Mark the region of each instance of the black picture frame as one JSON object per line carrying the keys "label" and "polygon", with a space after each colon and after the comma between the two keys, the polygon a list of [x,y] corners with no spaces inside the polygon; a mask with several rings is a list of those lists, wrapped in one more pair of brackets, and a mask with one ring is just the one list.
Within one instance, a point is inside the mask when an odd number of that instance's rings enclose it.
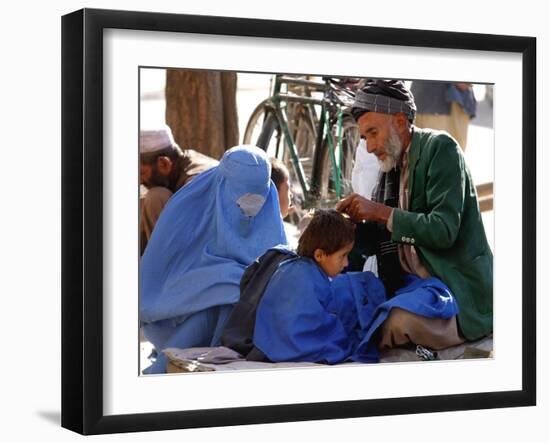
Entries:
{"label": "black picture frame", "polygon": [[[492,35],[310,23],[140,12],[83,9],[62,17],[62,426],[82,434],[94,434],[279,422],[524,406],[536,405],[536,38]],[[103,411],[103,288],[103,211],[102,207],[103,183],[102,113],[103,97],[103,30],[122,29],[308,40],[520,53],[522,57],[522,158],[523,162],[522,191],[522,389],[514,391],[315,403],[106,416]]]}

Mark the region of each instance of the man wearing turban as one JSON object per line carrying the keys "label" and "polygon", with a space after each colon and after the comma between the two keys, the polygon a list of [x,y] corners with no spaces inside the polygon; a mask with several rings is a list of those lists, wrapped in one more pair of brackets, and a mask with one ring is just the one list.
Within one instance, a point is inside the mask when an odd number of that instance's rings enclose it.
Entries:
{"label": "man wearing turban", "polygon": [[[356,240],[361,255],[366,256],[376,254],[380,276],[390,297],[404,285],[408,275],[413,275],[426,279],[434,276],[447,285],[456,299],[459,310],[458,314],[446,319],[416,314],[405,308],[393,308],[378,330],[379,348],[387,348],[412,343],[436,349],[442,349],[470,340],[476,340],[492,332],[493,322],[493,257],[486,238],[473,181],[460,148],[455,140],[445,132],[418,128],[413,125],[416,111],[414,97],[401,80],[368,80],[357,93],[352,112],[358,123],[360,134],[366,141],[366,149],[378,158],[381,171],[370,200],[353,193],[338,204],[337,209],[348,214],[357,223]],[[412,307],[416,301],[408,300]]]}
{"label": "man wearing turban", "polygon": [[195,176],[217,165],[219,161],[191,149],[181,150],[174,140],[171,130],[168,126],[158,128],[140,130],[139,148],[140,152],[140,184],[146,188],[146,192],[142,192],[139,224],[140,230],[140,253],[143,253],[162,210],[171,196]]}

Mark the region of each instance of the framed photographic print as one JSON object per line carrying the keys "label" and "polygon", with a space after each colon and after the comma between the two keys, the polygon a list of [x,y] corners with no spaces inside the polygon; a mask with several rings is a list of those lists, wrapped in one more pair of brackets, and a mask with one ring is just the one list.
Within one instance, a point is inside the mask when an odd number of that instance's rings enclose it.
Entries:
{"label": "framed photographic print", "polygon": [[[84,9],[63,17],[62,26],[62,256],[62,426],[83,434],[94,434],[535,405],[536,399],[536,266],[536,106],[535,77],[536,42],[535,38],[217,17]],[[351,321],[354,340],[373,347],[347,346],[330,332],[322,336],[313,321],[318,354],[303,351],[311,339],[293,343],[304,359],[270,351],[257,330],[248,350],[254,349],[257,358],[248,358],[228,340],[227,328],[236,317],[243,273],[264,251],[283,242],[295,247],[313,208],[338,208],[359,225],[367,225],[346,198],[352,191],[365,197],[357,201],[376,203],[376,223],[388,235],[403,269],[426,280],[438,276],[458,307],[446,316],[460,340],[429,347],[420,338],[396,351],[399,340],[390,332],[390,349],[383,349],[385,317],[373,328],[380,308],[366,301],[348,309],[327,300],[324,313],[335,321]],[[233,209],[216,213],[221,185],[230,176],[248,183]],[[395,170],[401,183],[409,183],[410,198],[397,202],[407,186],[398,187],[393,210],[380,198],[380,177],[387,177]],[[253,174],[235,169],[235,157],[266,166],[266,195],[251,190]],[[352,269],[352,254],[333,271],[314,251],[308,261],[321,269],[328,288],[335,288],[341,268]],[[269,344],[279,335],[302,334],[313,314],[267,330]],[[433,129],[447,131],[435,137],[454,147],[449,161],[433,151],[426,140]],[[377,141],[369,114],[393,121],[384,142]],[[368,185],[360,165],[366,152],[374,158],[373,184]],[[144,221],[144,203],[154,196],[165,200],[154,215]],[[408,152],[418,170],[411,177],[402,175],[402,152]],[[467,283],[473,274],[484,280],[485,301]],[[223,245],[223,254],[213,253],[209,240],[199,240],[205,231]],[[463,129],[438,125],[456,110]],[[272,203],[278,223],[257,221]],[[389,301],[398,299],[383,278],[384,265],[377,270]],[[279,160],[287,188],[280,188],[274,174],[277,166]],[[445,180],[459,194],[434,192]],[[417,214],[408,232],[399,233],[411,212]],[[393,145],[400,145],[394,164],[385,162]],[[238,234],[249,228],[258,233],[244,241]],[[214,287],[217,304],[202,303]],[[366,253],[361,255],[358,271],[366,270]],[[480,229],[464,230],[470,219]],[[158,277],[170,269],[170,277],[158,283]],[[360,313],[370,308],[368,325]],[[425,223],[424,238],[415,229]],[[456,222],[445,223],[444,211]],[[450,306],[451,297],[437,296]],[[173,220],[188,220],[175,228]],[[202,250],[217,258],[206,260]],[[181,297],[170,288],[183,288]],[[421,98],[428,89],[429,104]]]}

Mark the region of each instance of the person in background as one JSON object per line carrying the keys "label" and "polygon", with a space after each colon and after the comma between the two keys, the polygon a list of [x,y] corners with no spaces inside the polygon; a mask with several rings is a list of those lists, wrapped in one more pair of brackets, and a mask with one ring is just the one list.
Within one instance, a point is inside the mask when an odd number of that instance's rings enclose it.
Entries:
{"label": "person in background", "polygon": [[277,188],[279,199],[279,203],[284,226],[288,242],[288,246],[294,251],[296,248],[299,235],[299,231],[297,226],[287,221],[284,221],[287,217],[293,213],[294,209],[292,202],[292,196],[289,170],[284,163],[278,159],[273,157],[270,159],[272,167],[271,178]]}
{"label": "person in background", "polygon": [[156,223],[164,207],[171,196],[195,176],[217,165],[218,161],[191,149],[182,151],[175,142],[169,127],[165,127],[148,130],[141,130],[139,143],[140,155],[140,183],[142,187],[140,194],[140,216],[139,220],[140,240],[140,254],[142,255],[151,236]]}
{"label": "person in background", "polygon": [[466,151],[469,122],[476,116],[477,104],[471,83],[456,83],[425,81],[413,81],[411,85],[411,92],[415,99],[417,110],[415,125],[421,128],[428,128],[446,131],[457,141],[462,150]]}
{"label": "person in background", "polygon": [[288,216],[292,209],[292,197],[289,179],[290,175],[288,170],[282,161],[274,157],[270,157],[271,169],[271,179],[274,183],[277,189],[279,201],[280,210],[282,218],[284,219]]}

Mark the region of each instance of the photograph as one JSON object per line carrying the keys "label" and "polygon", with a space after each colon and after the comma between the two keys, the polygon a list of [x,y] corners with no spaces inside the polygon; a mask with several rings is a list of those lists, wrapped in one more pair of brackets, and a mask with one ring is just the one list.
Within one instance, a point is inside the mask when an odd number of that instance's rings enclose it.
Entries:
{"label": "photograph", "polygon": [[139,67],[139,180],[139,268],[140,374],[240,371],[385,363],[493,358],[493,191],[494,173],[493,84],[463,81],[353,77],[316,73],[298,74]]}
{"label": "photograph", "polygon": [[535,216],[535,39],[527,37],[235,18],[130,11],[82,10],[63,17],[62,122],[63,193],[62,426],[84,434],[93,434],[413,414],[536,405]]}

